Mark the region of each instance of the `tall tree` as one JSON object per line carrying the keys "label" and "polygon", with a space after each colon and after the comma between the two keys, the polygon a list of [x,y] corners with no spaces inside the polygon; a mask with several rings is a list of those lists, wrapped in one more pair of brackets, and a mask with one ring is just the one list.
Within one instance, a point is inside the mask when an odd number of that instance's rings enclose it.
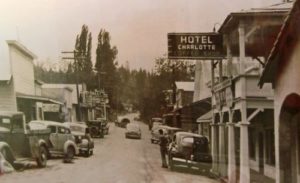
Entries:
{"label": "tall tree", "polygon": [[101,86],[100,87],[104,89],[107,93],[109,97],[110,104],[112,108],[115,108],[117,104],[116,97],[116,90],[117,82],[116,71],[116,67],[117,63],[115,61],[117,54],[117,49],[114,45],[113,48],[110,43],[110,37],[109,32],[103,29],[101,29],[98,36],[98,42],[96,52],[96,60],[95,67],[98,73],[98,78],[99,76]]}
{"label": "tall tree", "polygon": [[93,83],[92,80],[93,80],[93,76],[92,67],[93,67],[92,62],[91,52],[92,46],[92,36],[90,32],[89,34],[88,26],[83,24],[80,35],[77,35],[76,40],[75,46],[77,61],[77,71],[79,75],[79,78],[80,82],[83,82],[87,84],[88,88],[90,88]]}

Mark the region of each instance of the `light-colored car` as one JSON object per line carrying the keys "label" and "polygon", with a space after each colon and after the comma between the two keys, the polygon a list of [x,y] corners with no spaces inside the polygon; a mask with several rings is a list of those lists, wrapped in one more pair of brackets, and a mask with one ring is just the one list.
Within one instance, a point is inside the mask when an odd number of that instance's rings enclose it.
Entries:
{"label": "light-colored car", "polygon": [[79,155],[83,155],[87,157],[88,157],[93,154],[94,144],[94,142],[92,138],[91,137],[89,128],[86,124],[85,122],[65,122],[64,125],[66,125],[69,129],[70,127],[71,132],[74,136],[75,138],[75,142],[79,150]]}
{"label": "light-colored car", "polygon": [[71,130],[62,123],[51,121],[35,120],[37,121],[32,121],[28,123],[30,129],[50,129],[50,134],[49,139],[47,143],[47,150],[48,156],[49,158],[53,156],[64,156],[64,162],[68,163],[71,162],[75,155],[79,153],[79,151],[75,142],[75,137],[71,134]]}
{"label": "light-colored car", "polygon": [[134,138],[141,139],[141,130],[139,125],[134,123],[131,123],[127,124],[126,128],[125,137],[128,138]]}
{"label": "light-colored car", "polygon": [[172,138],[173,139],[174,134],[179,131],[181,131],[181,129],[179,128],[172,127],[164,125],[160,125],[155,128],[155,129],[151,131],[151,143],[159,143],[160,133],[159,135],[159,130],[162,129],[163,131],[163,135],[167,136],[170,142]]}

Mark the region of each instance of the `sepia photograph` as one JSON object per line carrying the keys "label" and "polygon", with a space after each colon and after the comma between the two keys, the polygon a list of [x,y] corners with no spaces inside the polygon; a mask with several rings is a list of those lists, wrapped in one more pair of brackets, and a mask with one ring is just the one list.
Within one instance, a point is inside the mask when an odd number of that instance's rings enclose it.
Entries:
{"label": "sepia photograph", "polygon": [[0,0],[0,183],[300,183],[300,0]]}

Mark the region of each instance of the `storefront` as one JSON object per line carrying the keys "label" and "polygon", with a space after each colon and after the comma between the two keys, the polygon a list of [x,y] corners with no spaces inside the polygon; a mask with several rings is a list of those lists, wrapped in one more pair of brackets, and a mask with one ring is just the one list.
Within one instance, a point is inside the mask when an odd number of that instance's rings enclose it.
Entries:
{"label": "storefront", "polygon": [[218,31],[223,35],[226,48],[227,60],[217,60],[212,62],[212,123],[211,127],[213,164],[212,170],[224,180],[230,182],[239,182],[241,183],[274,181],[275,173],[275,157],[273,152],[274,148],[274,120],[272,116],[274,107],[273,100],[273,91],[271,85],[265,85],[262,89],[257,86],[264,63],[265,58],[268,54],[292,3],[282,3],[270,7],[253,9],[229,14]]}

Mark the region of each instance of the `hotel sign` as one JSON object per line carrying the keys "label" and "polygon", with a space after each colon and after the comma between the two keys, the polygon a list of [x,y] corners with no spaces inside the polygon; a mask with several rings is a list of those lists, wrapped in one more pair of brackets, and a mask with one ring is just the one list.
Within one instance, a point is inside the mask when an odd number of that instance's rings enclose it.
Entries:
{"label": "hotel sign", "polygon": [[171,59],[220,59],[224,57],[223,42],[223,40],[222,35],[215,33],[169,33],[168,36],[168,58]]}

